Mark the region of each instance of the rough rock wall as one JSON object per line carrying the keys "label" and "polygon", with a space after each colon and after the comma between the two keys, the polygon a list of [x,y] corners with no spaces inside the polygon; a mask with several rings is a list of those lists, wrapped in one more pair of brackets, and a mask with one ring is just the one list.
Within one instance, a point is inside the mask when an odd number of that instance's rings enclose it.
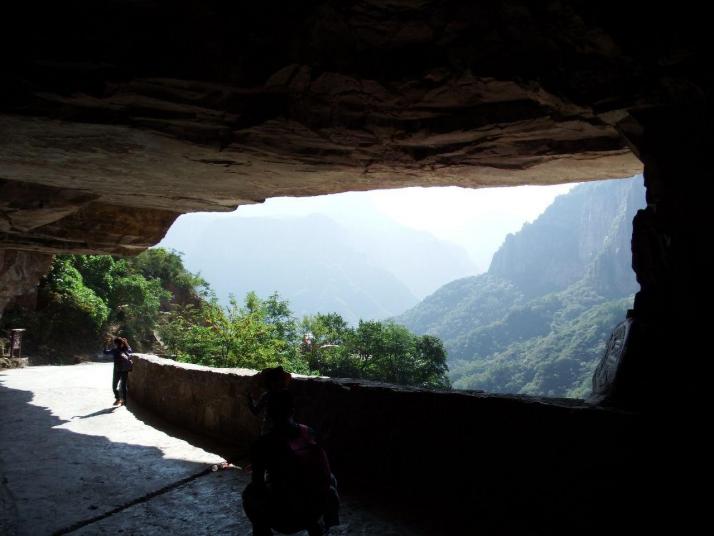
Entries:
{"label": "rough rock wall", "polygon": [[701,357],[710,354],[708,336],[708,302],[702,296],[711,291],[711,261],[707,256],[709,237],[707,198],[702,192],[713,177],[708,155],[714,141],[711,130],[712,115],[706,107],[689,106],[655,110],[644,110],[637,115],[637,127],[626,133],[645,164],[645,184],[647,191],[647,208],[637,212],[633,222],[632,247],[632,265],[641,288],[635,298],[630,351],[623,355],[620,370],[612,385],[611,402],[623,405],[650,407],[663,405],[660,388],[672,389],[691,400],[703,397],[708,390],[705,377],[692,372],[701,366]]}
{"label": "rough rock wall", "polygon": [[37,282],[49,269],[52,259],[52,255],[6,249],[0,249],[0,318],[5,307],[13,300],[22,299],[31,300],[37,289]]}
{"label": "rough rock wall", "polygon": [[[574,527],[587,534],[632,523],[645,524],[637,505],[648,497],[643,442],[649,441],[640,416],[534,399],[425,391],[368,382],[295,377],[290,387],[296,396],[298,420],[316,428],[322,436],[333,468],[343,490],[367,492],[371,500],[393,511],[409,511],[409,520],[426,533],[549,534],[570,533]],[[138,358],[130,379],[130,399],[183,427],[227,441],[245,454],[257,433],[258,421],[247,409],[244,398],[252,371],[211,369],[143,355]]]}
{"label": "rough rock wall", "polygon": [[[121,203],[121,199],[114,199],[110,194],[105,198],[84,189],[75,189],[40,185],[0,179],[0,244],[8,248],[47,253],[90,253],[100,251],[106,253],[122,255],[136,254],[159,241],[177,216],[176,212],[168,210],[148,210]],[[116,192],[124,192],[122,182],[118,179],[111,185]]]}
{"label": "rough rock wall", "polygon": [[[625,268],[630,262],[629,244],[632,233],[632,217],[637,209],[644,205],[644,190],[641,177],[633,180],[581,185],[567,195],[556,198],[552,205],[535,221],[527,224],[515,235],[508,235],[499,249],[494,255],[489,269],[490,273],[515,283],[526,296],[533,297],[564,289],[589,274],[590,284],[603,290],[602,296],[614,295],[621,296],[634,292],[632,271],[607,280],[607,268],[597,261],[599,256],[618,260]],[[611,282],[618,286],[626,286],[625,290],[607,288]],[[612,262],[613,266],[617,268],[617,262]],[[623,254],[617,258],[621,249]]]}
{"label": "rough rock wall", "polygon": [[[67,241],[59,231],[76,223],[68,208],[79,205],[87,232],[86,249],[108,252],[140,246],[133,233],[107,232],[104,207],[116,215],[119,207],[139,207],[147,211],[221,210],[279,195],[313,195],[350,190],[423,185],[481,186],[552,183],[628,176],[642,169],[615,128],[634,106],[655,104],[686,91],[691,59],[697,52],[696,34],[671,23],[677,16],[650,8],[648,24],[635,25],[642,11],[615,2],[535,4],[521,1],[439,2],[313,1],[292,5],[271,1],[258,3],[138,1],[78,2],[40,6],[32,1],[14,4],[4,18],[17,32],[6,44],[13,54],[3,71],[5,82],[0,89],[0,178],[15,183],[15,187],[59,188],[65,217],[54,211],[52,233],[13,231],[0,239],[51,252],[79,249],[71,235]],[[156,241],[172,220],[162,215],[146,225],[145,245]],[[657,34],[662,27],[674,28],[673,36]],[[35,210],[26,203],[15,210]]]}

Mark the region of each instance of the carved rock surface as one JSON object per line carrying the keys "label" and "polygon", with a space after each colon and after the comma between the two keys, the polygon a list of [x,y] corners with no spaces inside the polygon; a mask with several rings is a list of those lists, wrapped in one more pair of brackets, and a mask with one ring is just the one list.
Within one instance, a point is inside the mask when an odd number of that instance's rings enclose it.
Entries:
{"label": "carved rock surface", "polygon": [[[30,1],[13,5],[3,19],[17,34],[1,36],[12,57],[3,68],[4,81],[0,89],[0,176],[6,189],[38,188],[0,210],[13,221],[0,221],[0,244],[21,249],[131,253],[158,241],[177,213],[200,210],[226,210],[273,196],[302,196],[363,189],[442,185],[481,186],[554,183],[629,176],[642,168],[618,132],[626,126],[631,139],[637,136],[637,124],[628,113],[636,109],[705,98],[707,81],[699,73],[702,34],[696,11],[632,6],[610,1],[530,3],[522,1],[434,2],[419,0],[376,2],[368,0],[252,3],[149,0],[81,1],[39,6]],[[34,199],[51,192],[56,205],[39,210]],[[156,214],[143,220],[132,209]],[[139,237],[127,219],[138,220]]]}

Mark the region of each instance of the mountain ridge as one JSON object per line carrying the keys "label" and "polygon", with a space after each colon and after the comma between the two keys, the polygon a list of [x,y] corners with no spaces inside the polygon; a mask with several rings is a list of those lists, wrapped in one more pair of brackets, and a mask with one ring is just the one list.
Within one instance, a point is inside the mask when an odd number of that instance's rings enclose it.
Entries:
{"label": "mountain ridge", "polygon": [[[582,396],[586,394],[588,381],[610,329],[623,318],[638,287],[631,266],[629,240],[633,215],[644,203],[644,188],[641,177],[583,184],[560,196],[534,222],[525,224],[519,232],[508,235],[494,257],[487,273],[450,282],[395,319],[416,333],[436,335],[442,339],[449,354],[450,378],[457,388],[556,396]],[[581,336],[572,332],[583,329]]]}
{"label": "mountain ridge", "polygon": [[[419,298],[462,273],[477,271],[464,249],[425,233],[382,221],[377,229],[343,226],[324,214],[316,213],[297,217],[284,217],[186,218],[177,222],[160,246],[182,251],[187,269],[199,272],[211,284],[220,300],[225,303],[230,293],[240,297],[252,289],[263,296],[277,292],[290,303],[297,315],[337,312],[353,325],[360,319],[379,319],[391,317],[415,305]],[[413,266],[423,266],[423,270],[413,270]]]}

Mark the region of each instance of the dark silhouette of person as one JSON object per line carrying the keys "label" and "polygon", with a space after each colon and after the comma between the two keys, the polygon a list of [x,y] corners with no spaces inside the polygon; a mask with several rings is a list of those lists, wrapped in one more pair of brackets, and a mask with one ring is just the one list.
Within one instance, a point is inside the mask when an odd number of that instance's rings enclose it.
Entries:
{"label": "dark silhouette of person", "polygon": [[274,368],[268,368],[264,369],[252,378],[252,386],[249,393],[246,395],[249,409],[257,417],[261,418],[261,422],[260,435],[266,435],[273,429],[273,424],[267,414],[266,409],[270,402],[271,397],[276,393],[287,389],[291,380],[291,375],[282,368],[282,365]]}
{"label": "dark silhouette of person", "polygon": [[288,390],[274,391],[267,401],[265,410],[273,428],[255,442],[251,450],[252,480],[243,492],[243,507],[253,526],[253,536],[271,536],[273,529],[281,533],[290,534],[307,529],[309,536],[322,536],[326,527],[338,524],[339,500],[334,477],[331,473],[326,454],[316,441],[314,431],[307,426],[294,422],[294,399]]}
{"label": "dark silhouette of person", "polygon": [[112,388],[115,398],[114,406],[120,406],[126,403],[128,391],[128,375],[132,365],[131,358],[132,350],[128,343],[127,339],[121,337],[117,337],[113,339],[114,347],[104,349],[103,354],[112,354],[114,365],[112,379]]}

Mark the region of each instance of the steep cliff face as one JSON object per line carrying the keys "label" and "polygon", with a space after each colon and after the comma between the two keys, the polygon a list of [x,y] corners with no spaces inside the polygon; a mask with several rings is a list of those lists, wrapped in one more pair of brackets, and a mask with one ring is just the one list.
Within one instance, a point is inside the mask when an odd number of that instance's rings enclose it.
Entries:
{"label": "steep cliff face", "polygon": [[638,286],[631,268],[630,239],[631,222],[636,210],[644,204],[644,190],[641,177],[582,185],[556,200],[538,219],[507,239],[495,255],[488,273],[450,283],[397,319],[416,332],[435,334],[444,340],[451,364],[451,378],[456,388],[479,389],[495,392],[516,392],[554,396],[583,396],[587,394],[592,373],[612,327],[624,317]]}
{"label": "steep cliff face", "polygon": [[634,293],[640,287],[636,283],[636,279],[633,268],[631,244],[632,236],[632,223],[636,213],[645,206],[645,194],[643,180],[639,177],[634,180],[629,189],[622,188],[613,204],[618,205],[618,209],[615,213],[610,226],[607,230],[599,251],[595,255],[587,268],[585,277],[589,285],[593,287],[602,296],[616,298]]}
{"label": "steep cliff face", "polygon": [[644,205],[644,188],[641,176],[629,179],[581,185],[559,198],[533,223],[527,223],[518,233],[508,235],[500,249],[495,253],[487,274],[455,281],[444,286],[403,317],[410,325],[422,331],[429,331],[429,325],[454,323],[443,319],[452,315],[455,303],[464,305],[475,322],[488,323],[498,312],[499,306],[507,308],[552,292],[562,291],[581,280],[604,296],[622,297],[634,293],[638,288],[631,266],[630,238],[633,218],[638,209]]}
{"label": "steep cliff face", "polygon": [[607,294],[619,292],[622,296],[624,288],[633,293],[634,273],[629,270],[631,223],[636,211],[644,205],[644,189],[641,178],[636,181],[614,181],[577,187],[567,195],[559,197],[535,223],[526,225],[517,234],[508,236],[499,250],[494,254],[489,273],[512,282],[529,298],[564,289],[589,274],[593,284]]}

